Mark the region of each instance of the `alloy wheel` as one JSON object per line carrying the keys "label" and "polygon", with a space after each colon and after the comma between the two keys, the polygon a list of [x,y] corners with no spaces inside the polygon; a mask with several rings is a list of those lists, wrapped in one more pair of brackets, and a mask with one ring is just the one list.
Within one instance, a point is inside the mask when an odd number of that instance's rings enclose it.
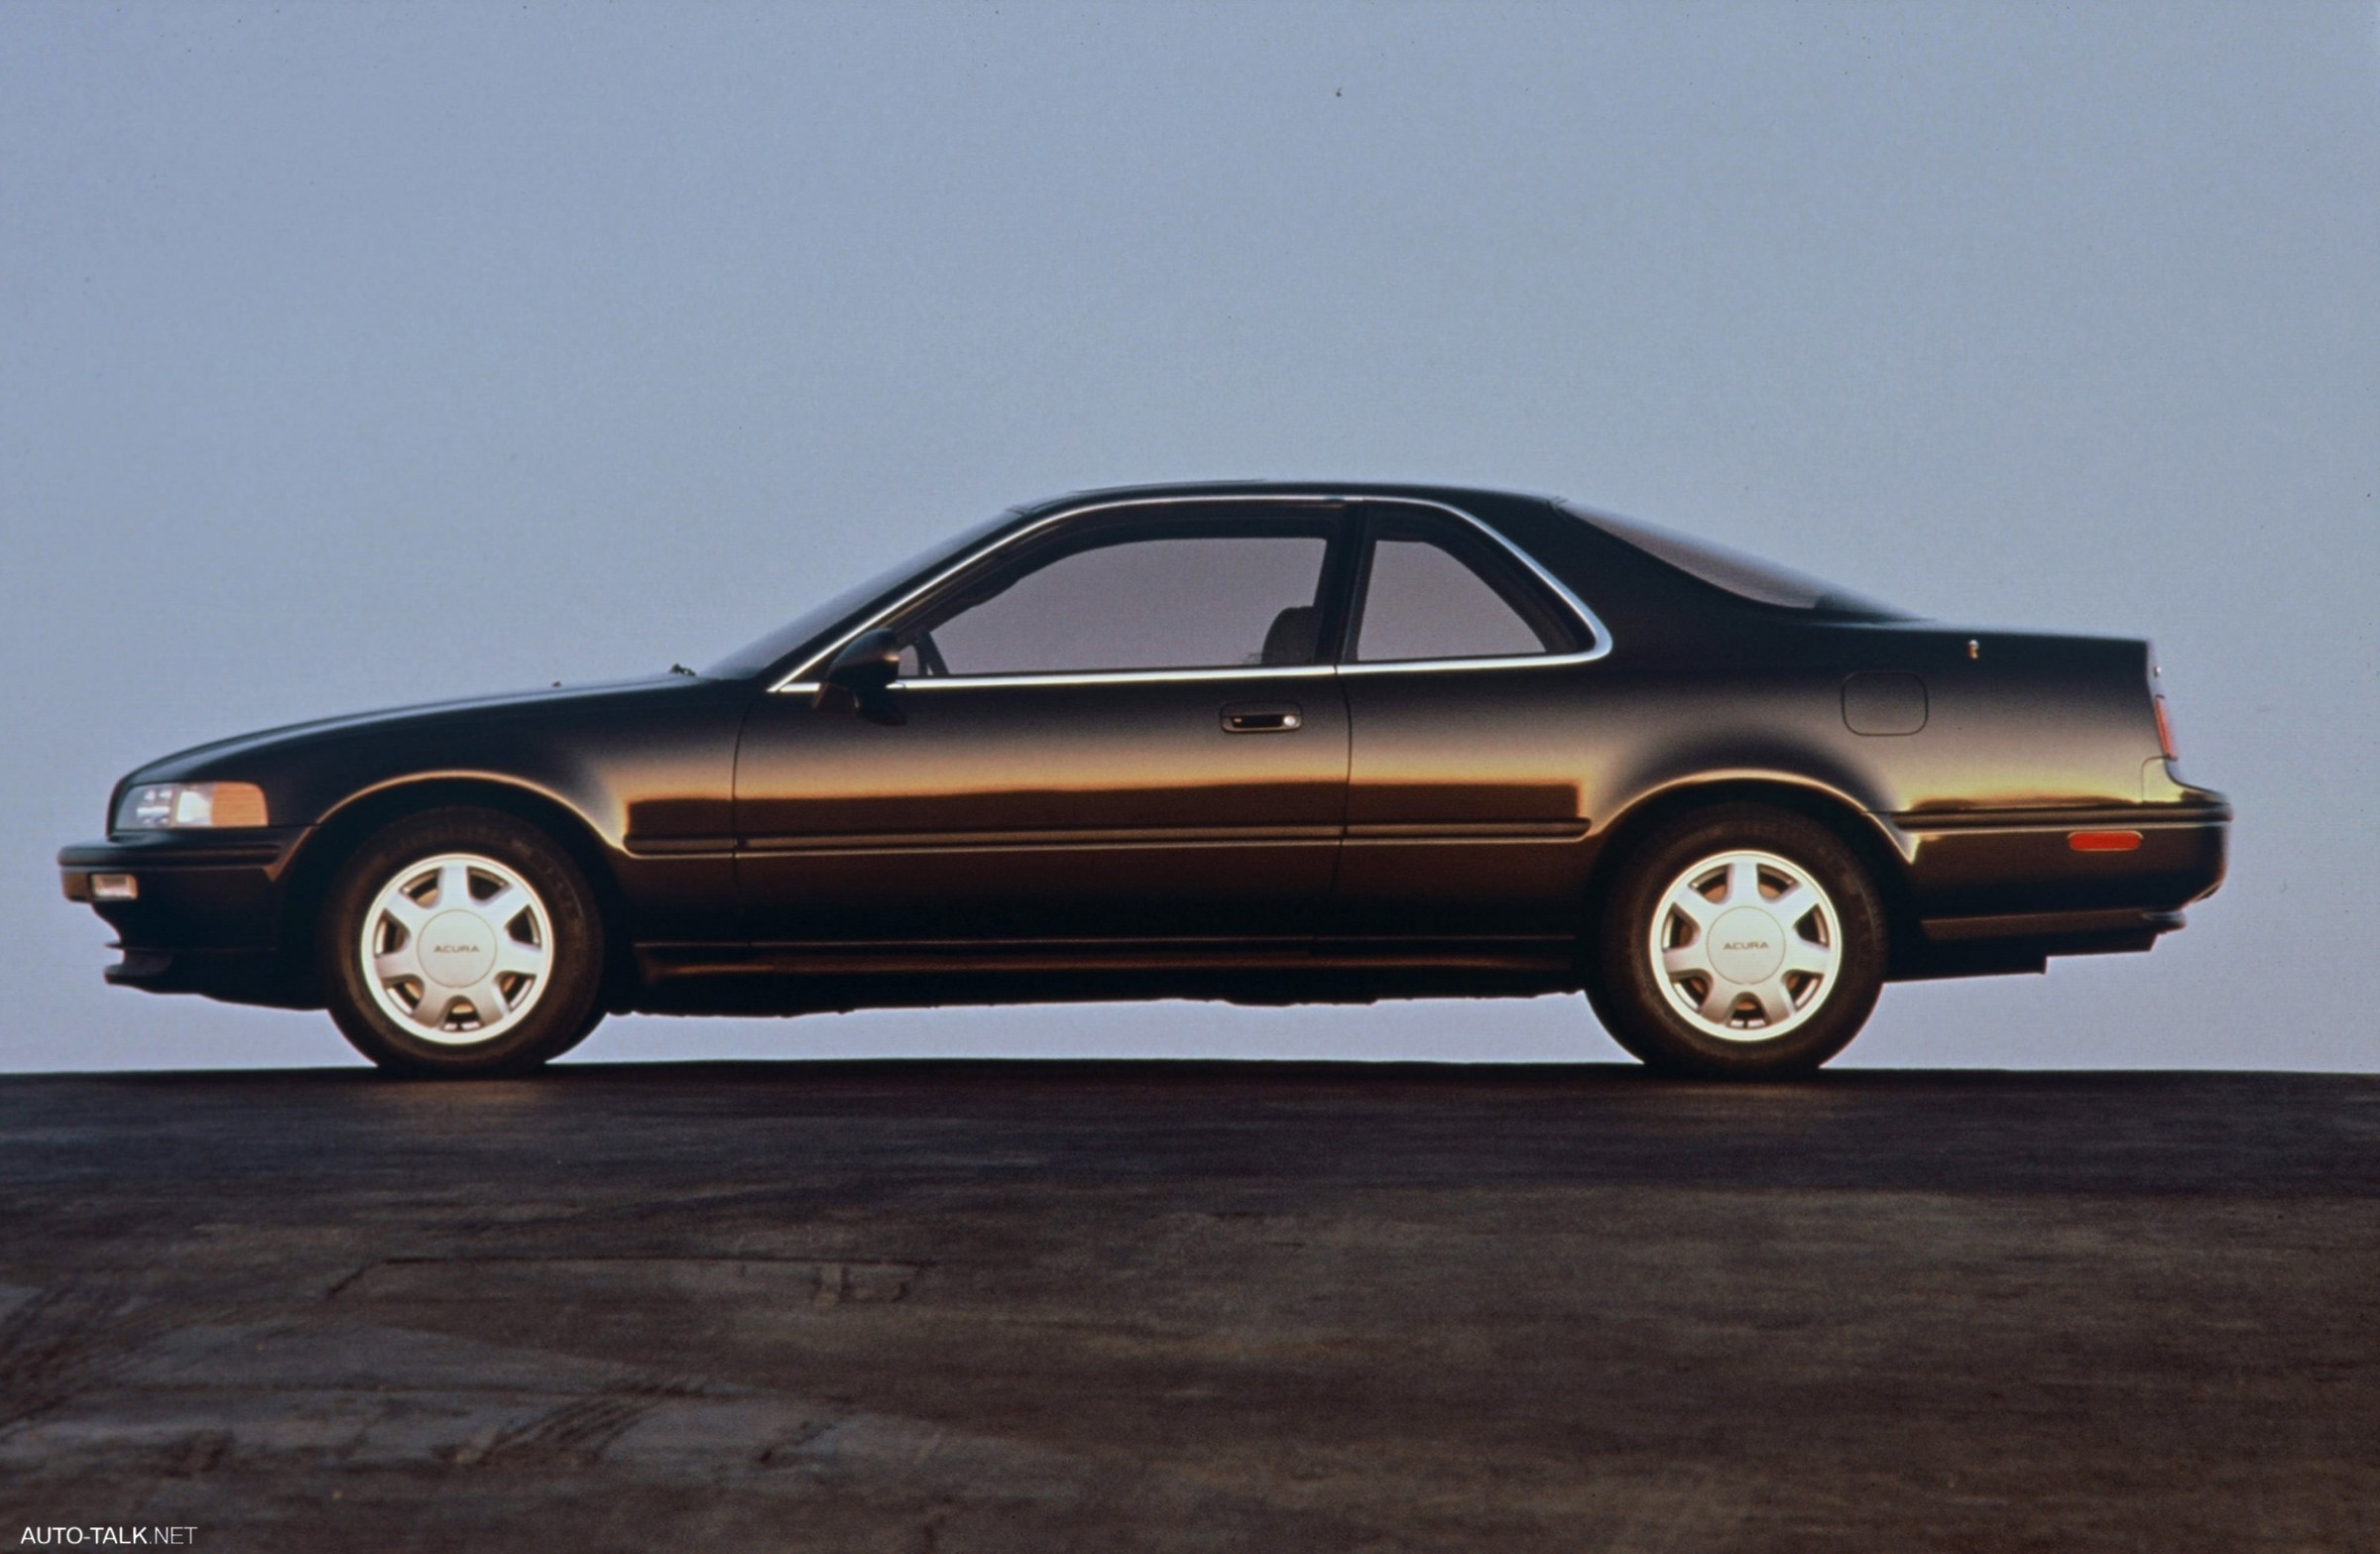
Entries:
{"label": "alloy wheel", "polygon": [[1815,1016],[1843,975],[1843,934],[1835,903],[1812,873],[1773,853],[1740,849],[1709,856],[1678,873],[1660,895],[1647,947],[1655,980],[1677,1014],[1700,1032],[1733,1042],[1767,1041],[1783,1035]]}
{"label": "alloy wheel", "polygon": [[387,880],[364,914],[360,946],[364,980],[382,1011],[413,1036],[442,1045],[461,1046],[489,1042],[522,1022],[540,998],[553,973],[554,939],[548,910],[536,890],[512,867],[480,854],[450,853],[410,862]]}

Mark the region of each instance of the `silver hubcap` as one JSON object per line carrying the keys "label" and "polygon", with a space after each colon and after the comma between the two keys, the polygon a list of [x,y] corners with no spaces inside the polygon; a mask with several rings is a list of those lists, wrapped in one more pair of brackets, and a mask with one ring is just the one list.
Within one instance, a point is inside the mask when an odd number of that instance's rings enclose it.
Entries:
{"label": "silver hubcap", "polygon": [[1836,908],[1826,892],[1808,872],[1781,857],[1757,851],[1733,851],[1703,859],[1678,875],[1662,894],[1650,935],[1651,968],[1675,1010],[1699,1031],[1732,1041],[1769,1040],[1785,1034],[1813,1016],[1831,994],[1842,969],[1842,940]]}
{"label": "silver hubcap", "polygon": [[363,973],[380,1007],[405,1029],[423,1039],[451,1045],[479,1044],[499,1036],[526,1017],[548,982],[553,960],[552,934],[545,906],[532,887],[511,867],[479,855],[447,854],[406,865],[383,886],[366,913],[360,947]]}

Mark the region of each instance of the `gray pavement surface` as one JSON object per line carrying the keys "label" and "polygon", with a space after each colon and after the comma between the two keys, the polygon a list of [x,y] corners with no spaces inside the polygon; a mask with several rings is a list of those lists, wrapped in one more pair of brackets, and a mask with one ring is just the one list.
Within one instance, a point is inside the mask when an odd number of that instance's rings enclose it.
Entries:
{"label": "gray pavement surface", "polygon": [[1623,1068],[911,1063],[567,1067],[528,1081],[426,1087],[346,1071],[0,1079],[0,1549],[42,1525],[188,1525],[217,1550],[2380,1550],[2380,1078],[2267,1075],[1839,1073],[1789,1087],[1671,1085]]}

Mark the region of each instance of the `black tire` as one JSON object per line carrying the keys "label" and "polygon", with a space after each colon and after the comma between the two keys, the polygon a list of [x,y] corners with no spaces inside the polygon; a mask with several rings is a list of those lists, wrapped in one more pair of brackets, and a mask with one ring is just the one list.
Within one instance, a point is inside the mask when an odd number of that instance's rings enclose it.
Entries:
{"label": "black tire", "polygon": [[[1707,1078],[1766,1078],[1808,1074],[1842,1051],[1863,1026],[1881,990],[1888,954],[1887,918],[1876,889],[1851,848],[1825,826],[1792,812],[1754,804],[1726,804],[1689,813],[1646,838],[1621,865],[1596,927],[1587,980],[1590,1001],[1605,1027],[1626,1050],[1660,1073]],[[1655,928],[1686,932],[1684,916],[1665,904],[1690,877],[1725,856],[1760,855],[1779,861],[1823,890],[1822,912],[1798,918],[1783,931],[1817,947],[1840,946],[1834,970],[1790,985],[1807,1004],[1786,1004],[1777,1036],[1760,1035],[1768,1022],[1754,994],[1743,991],[1732,1006],[1745,1025],[1719,1035],[1716,1016],[1682,1009],[1700,996],[1726,1006],[1738,984],[1714,977],[1662,972],[1656,962]],[[1716,946],[1759,958],[1768,947],[1764,938],[1749,937]],[[1758,874],[1763,892],[1781,878],[1762,869]],[[1802,974],[1771,971],[1781,979]]]}
{"label": "black tire", "polygon": [[569,1052],[584,1042],[605,1019],[607,1013],[599,999],[593,1005],[575,1032],[552,1050],[545,1054],[544,1061],[550,1061]]}
{"label": "black tire", "polygon": [[[384,1070],[413,1077],[486,1077],[524,1073],[578,1044],[600,1020],[606,931],[599,904],[581,870],[548,834],[502,811],[451,806],[409,816],[373,835],[341,866],[325,898],[316,950],[318,971],[330,1015],[350,1043]],[[405,875],[440,858],[476,859],[494,868],[469,874],[466,895],[495,894],[507,872],[530,891],[533,909],[504,931],[527,939],[533,955],[541,947],[545,963],[536,976],[505,980],[519,1012],[499,1012],[497,1033],[480,1038],[474,1027],[481,1014],[467,997],[444,1006],[452,1015],[433,1040],[428,1024],[393,1012],[422,980],[394,985],[384,997],[368,967],[364,945],[368,916]],[[446,904],[443,878],[430,888],[431,912]],[[472,951],[482,945],[434,945],[437,950]],[[403,934],[383,922],[374,932]],[[449,919],[431,917],[425,928]]]}

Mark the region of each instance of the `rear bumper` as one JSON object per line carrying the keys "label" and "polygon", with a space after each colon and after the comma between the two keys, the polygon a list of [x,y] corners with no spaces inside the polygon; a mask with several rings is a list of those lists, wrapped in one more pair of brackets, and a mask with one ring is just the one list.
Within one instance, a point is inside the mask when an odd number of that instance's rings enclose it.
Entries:
{"label": "rear bumper", "polygon": [[[2042,970],[2051,956],[2147,951],[2160,936],[2184,926],[2183,906],[2214,894],[2225,874],[2230,810],[2220,801],[2202,804],[2119,806],[2088,810],[1969,812],[1890,816],[1909,863],[1907,879],[1918,921],[1896,956],[1895,975],[1904,979]],[[2078,849],[2076,838],[2114,840],[2115,846]]]}

